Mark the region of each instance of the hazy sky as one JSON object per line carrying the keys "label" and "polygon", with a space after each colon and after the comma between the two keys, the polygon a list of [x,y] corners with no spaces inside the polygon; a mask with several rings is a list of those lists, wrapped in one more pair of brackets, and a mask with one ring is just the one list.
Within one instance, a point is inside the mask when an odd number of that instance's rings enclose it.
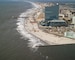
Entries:
{"label": "hazy sky", "polygon": [[[46,1],[51,1],[75,1],[75,0],[47,0]],[[19,1],[17,0],[0,0],[1,1]],[[39,0],[30,0],[31,1],[41,1]],[[45,1],[45,0],[43,0],[42,1],[43,1]],[[19,0],[21,1],[23,0],[21,0]],[[26,0],[24,0],[25,2]],[[29,0],[27,0],[28,1],[29,1]]]}

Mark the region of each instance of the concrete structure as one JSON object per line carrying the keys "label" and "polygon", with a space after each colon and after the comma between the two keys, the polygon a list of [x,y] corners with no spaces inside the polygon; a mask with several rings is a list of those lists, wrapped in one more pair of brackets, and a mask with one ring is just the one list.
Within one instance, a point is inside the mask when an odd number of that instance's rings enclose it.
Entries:
{"label": "concrete structure", "polygon": [[75,32],[71,31],[67,31],[69,32],[65,32],[64,35],[66,37],[75,39]]}
{"label": "concrete structure", "polygon": [[[41,24],[43,26],[49,26],[56,27],[67,26],[67,23],[63,20],[59,20],[59,9],[59,5],[55,5],[55,6],[48,7],[50,6],[45,7],[45,21],[41,21],[40,25]],[[64,14],[60,14],[62,17],[63,18],[64,18]]]}
{"label": "concrete structure", "polygon": [[67,20],[71,20],[73,16],[72,12],[66,8],[67,9],[61,9],[60,12],[62,14],[64,14],[64,19]]}
{"label": "concrete structure", "polygon": [[60,20],[64,19],[64,14],[59,14],[59,18]]}
{"label": "concrete structure", "polygon": [[57,27],[65,26],[65,27],[69,25],[63,20],[51,20],[47,22],[43,21],[41,23],[42,26],[46,26]]}
{"label": "concrete structure", "polygon": [[72,24],[75,24],[75,15],[72,19]]}
{"label": "concrete structure", "polygon": [[63,20],[52,20],[48,22],[47,25],[49,26],[56,27],[67,26],[68,26],[66,22]]}
{"label": "concrete structure", "polygon": [[64,18],[64,14],[59,14],[59,18],[60,17]]}
{"label": "concrete structure", "polygon": [[57,6],[53,6],[49,7],[50,6],[45,7],[45,21],[47,21],[57,19],[59,18],[59,5],[55,5]]}
{"label": "concrete structure", "polygon": [[73,17],[72,18],[72,23],[75,29],[75,16]]}

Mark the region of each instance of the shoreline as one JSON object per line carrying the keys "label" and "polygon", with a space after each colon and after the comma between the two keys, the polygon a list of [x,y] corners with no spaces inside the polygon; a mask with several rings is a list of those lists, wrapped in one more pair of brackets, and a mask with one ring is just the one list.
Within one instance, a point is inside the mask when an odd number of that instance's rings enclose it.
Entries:
{"label": "shoreline", "polygon": [[[28,45],[29,43],[29,47],[35,48],[37,46],[44,45],[42,46],[47,45],[56,45],[69,44],[75,44],[75,40],[74,40],[67,38],[63,37],[59,37],[55,35],[46,33],[47,32],[44,32],[40,29],[39,28],[37,23],[35,22],[34,18],[35,14],[37,17],[37,13],[38,9],[40,13],[39,7],[40,9],[40,6],[39,6],[35,3],[32,4],[31,2],[32,5],[37,5],[32,8],[28,10],[30,11],[26,11],[26,14],[25,11],[23,15],[19,17],[20,18],[24,21],[21,21],[21,23],[25,26],[21,26],[20,24],[20,29],[18,30],[24,38],[25,36],[30,39]],[[23,17],[28,17],[26,18],[22,18]],[[45,42],[47,44],[44,44]],[[43,41],[44,43],[42,43]],[[38,8],[37,9],[37,7],[38,7]]]}
{"label": "shoreline", "polygon": [[[43,41],[49,44],[50,45],[55,45],[68,44],[75,44],[75,41],[71,39],[64,37],[59,37],[55,35],[46,33],[47,32],[44,32],[40,29],[39,29],[38,24],[34,22],[34,21],[33,17],[28,17],[31,18],[27,23],[28,29],[26,27],[26,29],[31,31],[28,31],[29,33],[37,37],[38,38],[39,38]],[[37,13],[35,12],[35,8],[34,11],[36,15]],[[31,22],[31,21],[35,23],[29,23]],[[36,33],[35,31],[34,31],[32,30],[36,30]],[[38,32],[37,33],[38,30],[40,31]],[[33,20],[31,20],[32,18]],[[33,14],[34,14],[34,13],[33,12]],[[42,34],[42,35],[41,36],[41,34]]]}
{"label": "shoreline", "polygon": [[[35,12],[32,10],[36,8],[35,7],[34,5],[32,8],[26,10],[25,12],[21,13],[17,19],[17,24],[16,22],[17,28],[16,30],[20,33],[21,37],[21,38],[26,39],[27,37],[28,44],[27,42],[28,47],[32,48],[30,49],[34,48],[36,50],[38,45],[39,47],[41,45],[42,46],[47,45],[47,43],[41,40],[35,36],[34,36],[28,32],[26,23],[28,23],[25,21],[28,21],[29,16],[34,15],[31,13]],[[33,3],[27,2],[31,4]]]}

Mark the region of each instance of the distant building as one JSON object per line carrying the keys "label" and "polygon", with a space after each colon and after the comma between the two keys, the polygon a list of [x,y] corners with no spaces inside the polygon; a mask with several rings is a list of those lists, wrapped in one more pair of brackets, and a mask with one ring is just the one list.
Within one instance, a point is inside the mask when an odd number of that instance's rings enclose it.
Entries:
{"label": "distant building", "polygon": [[57,19],[59,18],[59,5],[55,5],[57,6],[53,6],[49,7],[50,6],[45,7],[45,21],[47,21]]}
{"label": "distant building", "polygon": [[60,17],[64,18],[64,14],[59,14],[59,18]]}
{"label": "distant building", "polygon": [[[57,3],[57,5],[49,7],[50,6],[45,7],[45,21],[41,21],[41,23],[39,23],[43,26],[47,26],[56,27],[66,26],[65,27],[69,25],[65,22],[67,21],[61,20],[59,20],[59,5]],[[62,16],[63,19],[64,17],[64,15],[60,15]]]}
{"label": "distant building", "polygon": [[73,17],[72,18],[72,24],[75,29],[75,16]]}
{"label": "distant building", "polygon": [[52,20],[47,23],[48,26],[57,27],[65,26],[65,27],[69,25],[63,20]]}
{"label": "distant building", "polygon": [[42,24],[40,25],[44,26],[48,26],[55,27],[59,27],[63,26],[67,27],[69,25],[63,20],[51,20],[47,22],[44,21],[40,23]]}
{"label": "distant building", "polygon": [[59,14],[59,19],[62,20],[64,19],[64,14]]}
{"label": "distant building", "polygon": [[75,24],[75,16],[73,17],[72,18],[72,24]]}
{"label": "distant building", "polygon": [[72,13],[75,17],[75,11],[74,11]]}
{"label": "distant building", "polygon": [[64,35],[66,37],[75,39],[75,32],[71,31],[67,31],[69,32],[65,32]]}

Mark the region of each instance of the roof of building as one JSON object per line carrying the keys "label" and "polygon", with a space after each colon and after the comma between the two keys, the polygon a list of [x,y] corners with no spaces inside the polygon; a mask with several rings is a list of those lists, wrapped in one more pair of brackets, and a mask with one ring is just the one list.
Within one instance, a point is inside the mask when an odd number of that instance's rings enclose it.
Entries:
{"label": "roof of building", "polygon": [[63,20],[51,20],[48,22],[66,22]]}

